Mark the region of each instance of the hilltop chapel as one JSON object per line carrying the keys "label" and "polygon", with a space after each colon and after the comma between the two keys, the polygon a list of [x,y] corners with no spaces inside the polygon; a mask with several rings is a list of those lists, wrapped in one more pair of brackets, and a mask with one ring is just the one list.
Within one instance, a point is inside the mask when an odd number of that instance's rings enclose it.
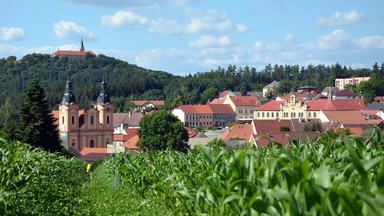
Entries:
{"label": "hilltop chapel", "polygon": [[79,106],[76,101],[75,96],[72,92],[72,83],[68,80],[66,84],[66,92],[60,105],[59,106],[59,130],[63,145],[67,148],[73,148],[81,151],[84,147],[95,148],[107,148],[107,144],[112,144],[113,140],[113,104],[110,103],[110,98],[106,91],[106,84],[103,79],[101,86],[101,91],[97,99],[97,103],[86,110],[79,110]]}

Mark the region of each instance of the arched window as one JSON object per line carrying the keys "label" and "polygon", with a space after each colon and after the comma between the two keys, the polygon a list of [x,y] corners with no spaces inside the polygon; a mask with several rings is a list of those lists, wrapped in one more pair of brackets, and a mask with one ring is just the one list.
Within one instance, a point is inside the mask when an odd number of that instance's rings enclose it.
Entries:
{"label": "arched window", "polygon": [[109,116],[107,116],[107,124],[109,124],[110,120]]}
{"label": "arched window", "polygon": [[91,123],[93,126],[94,122],[94,116],[91,116]]}
{"label": "arched window", "polygon": [[90,148],[94,148],[94,140],[92,138],[90,141]]}
{"label": "arched window", "polygon": [[71,119],[72,121],[71,120],[72,125],[75,124],[75,119],[73,115]]}
{"label": "arched window", "polygon": [[271,115],[272,119],[274,117],[274,113],[272,111]]}
{"label": "arched window", "polygon": [[65,120],[63,115],[62,120],[62,124],[64,124],[64,120]]}
{"label": "arched window", "polygon": [[269,112],[267,112],[267,117],[269,117]]}

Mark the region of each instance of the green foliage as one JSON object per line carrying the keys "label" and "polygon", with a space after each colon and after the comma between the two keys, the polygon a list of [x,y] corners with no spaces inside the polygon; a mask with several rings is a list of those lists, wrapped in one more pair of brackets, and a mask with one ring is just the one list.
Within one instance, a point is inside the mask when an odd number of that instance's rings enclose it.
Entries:
{"label": "green foliage", "polygon": [[204,104],[208,102],[206,101],[211,101],[218,96],[219,91],[218,89],[214,87],[211,87],[207,89],[202,92],[200,98],[201,96],[201,102]]}
{"label": "green foliage", "polygon": [[4,138],[8,139],[9,140],[15,140],[15,135],[16,123],[18,120],[19,116],[16,108],[12,103],[10,98],[8,98],[5,103],[0,108],[0,114],[1,112],[0,119],[0,128],[2,131]]}
{"label": "green foliage", "polygon": [[83,183],[88,180],[88,176],[85,163],[74,158],[68,158],[49,153],[41,149],[34,148],[26,144],[22,144],[17,142],[10,142],[0,137],[0,215],[74,215],[81,209],[82,201],[77,198],[80,194]]}
{"label": "green foliage", "polygon": [[237,140],[245,140],[241,138],[240,138],[236,136],[237,137],[233,137],[228,140],[234,141]]}
{"label": "green foliage", "polygon": [[319,132],[323,131],[323,129],[322,124],[318,122],[316,124],[315,122],[310,125],[306,124],[304,127],[304,131],[307,132],[312,132],[321,131]]}
{"label": "green foliage", "polygon": [[287,126],[282,126],[280,127],[280,131],[283,131],[281,132],[286,131],[290,131],[290,128]]}
{"label": "green foliage", "polygon": [[141,119],[140,123],[140,129],[138,129],[137,133],[139,137],[139,140],[137,144],[141,149],[160,150],[170,149],[179,151],[184,152],[188,151],[189,147],[187,143],[189,138],[188,133],[184,127],[183,123],[175,116],[164,111],[160,111],[162,112],[157,112],[150,115],[146,115]]}
{"label": "green foliage", "polygon": [[41,147],[47,151],[54,152],[62,150],[61,141],[59,137],[59,133],[56,125],[55,124],[55,119],[49,107],[44,90],[39,84],[38,80],[33,80],[30,85],[28,85],[23,94],[24,102],[20,106],[20,118],[16,128],[16,139],[22,142],[30,144],[36,147]]}
{"label": "green foliage", "polygon": [[211,149],[205,146],[197,146],[194,150],[184,154],[174,151],[152,152],[135,156],[125,155],[119,155],[109,167],[115,167],[109,171],[119,178],[119,187],[127,186],[137,191],[148,200],[160,201],[168,206],[176,215],[257,215],[261,214],[270,215],[380,215],[384,210],[382,197],[384,196],[384,151],[383,134],[377,130],[371,139],[363,142],[356,137],[342,141],[340,137],[331,140],[328,136],[322,136],[317,140],[304,144],[292,144],[290,148],[273,146],[255,149],[240,149],[232,150],[216,148]]}

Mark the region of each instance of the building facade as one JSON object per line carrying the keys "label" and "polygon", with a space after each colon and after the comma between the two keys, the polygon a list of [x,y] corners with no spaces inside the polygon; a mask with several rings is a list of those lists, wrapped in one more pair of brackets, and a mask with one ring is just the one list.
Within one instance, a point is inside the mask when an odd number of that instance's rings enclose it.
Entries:
{"label": "building facade", "polygon": [[363,81],[367,81],[371,78],[369,77],[351,77],[349,78],[341,78],[335,79],[335,87],[339,89],[340,90],[344,90],[344,86],[348,84],[353,85],[358,85]]}
{"label": "building facade", "polygon": [[64,94],[62,102],[59,106],[59,132],[64,146],[74,148],[80,151],[85,147],[96,148],[107,148],[107,144],[112,144],[113,140],[113,134],[114,130],[113,125],[113,106],[110,102],[109,96],[106,92],[106,84],[103,80],[101,84],[101,91],[97,99],[97,103],[86,110],[79,110],[79,106],[76,101],[74,94],[72,92],[72,83],[67,80],[66,89],[66,93]]}

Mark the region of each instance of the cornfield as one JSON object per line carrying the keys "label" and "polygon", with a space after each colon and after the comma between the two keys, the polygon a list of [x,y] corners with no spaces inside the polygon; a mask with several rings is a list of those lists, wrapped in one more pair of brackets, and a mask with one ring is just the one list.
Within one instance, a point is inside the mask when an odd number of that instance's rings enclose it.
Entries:
{"label": "cornfield", "polygon": [[274,142],[268,147],[254,149],[250,148],[238,149],[210,148],[206,146],[198,146],[192,151],[186,154],[173,151],[151,152],[135,156],[125,155],[116,155],[108,161],[109,173],[116,189],[123,185],[128,185],[144,199],[162,201],[173,214],[202,215],[382,215],[384,211],[384,169],[383,136],[381,132],[377,130],[372,137],[364,141],[356,137],[332,139],[323,136],[309,143],[294,144],[291,140],[290,147],[285,147]]}

